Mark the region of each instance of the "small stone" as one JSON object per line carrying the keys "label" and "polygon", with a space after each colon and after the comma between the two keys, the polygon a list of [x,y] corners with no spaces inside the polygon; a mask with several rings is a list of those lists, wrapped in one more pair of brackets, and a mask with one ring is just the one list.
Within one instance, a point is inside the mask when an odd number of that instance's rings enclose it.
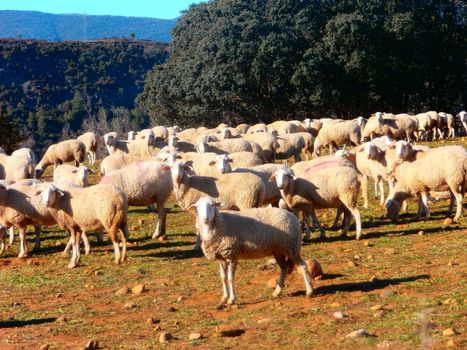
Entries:
{"label": "small stone", "polygon": [[359,255],[354,255],[354,259],[356,260],[360,260],[361,258],[361,256]]}
{"label": "small stone", "polygon": [[133,294],[138,295],[144,292],[145,290],[145,285],[140,283],[141,284],[136,284],[131,290]]}
{"label": "small stone", "polygon": [[138,224],[141,226],[145,224],[145,219],[138,219]]}
{"label": "small stone", "polygon": [[229,325],[221,325],[216,327],[216,331],[220,337],[237,337],[245,333],[245,330],[241,328]]}
{"label": "small stone", "polygon": [[375,305],[369,308],[372,309],[370,310],[377,311],[381,310],[385,307],[384,306],[380,304],[376,304],[378,305]]}
{"label": "small stone", "polygon": [[175,322],[174,320],[173,326],[177,326],[181,323],[177,320]]}
{"label": "small stone", "polygon": [[159,342],[162,343],[168,342],[172,340],[173,339],[173,335],[169,332],[162,332],[159,337]]}
{"label": "small stone", "polygon": [[275,289],[277,285],[277,280],[274,278],[270,279],[269,279],[267,283],[267,288],[271,289]]}
{"label": "small stone", "polygon": [[310,259],[306,261],[307,272],[309,273],[310,277],[314,279],[315,277],[324,275],[323,274],[323,270],[322,267],[319,262],[315,259]]}
{"label": "small stone", "polygon": [[333,308],[337,308],[341,306],[341,304],[337,302],[332,302],[334,303],[330,303],[329,306],[329,307]]}
{"label": "small stone", "polygon": [[61,316],[57,318],[56,321],[58,323],[65,323],[67,322],[67,318],[65,316]]}
{"label": "small stone", "polygon": [[455,344],[454,340],[451,339],[447,341],[446,346],[449,347],[454,347],[456,346],[456,342]]}
{"label": "small stone", "polygon": [[158,324],[160,323],[160,319],[158,319],[154,317],[151,317],[147,319],[147,323],[150,324]]}
{"label": "small stone", "polygon": [[363,245],[367,247],[371,247],[372,245],[369,241],[365,241],[364,240]]}
{"label": "small stone", "polygon": [[56,298],[61,298],[62,296],[62,294],[61,293],[57,293],[56,296]]}
{"label": "small stone", "polygon": [[387,298],[395,294],[395,292],[391,290],[386,290],[380,293],[380,295],[381,297],[386,298]]}
{"label": "small stone", "polygon": [[378,282],[378,280],[377,276],[371,276],[370,281],[371,283],[375,283],[377,280]]}
{"label": "small stone", "polygon": [[383,310],[379,310],[381,311],[378,311],[375,313],[373,315],[374,318],[380,318],[384,315],[384,311]]}
{"label": "small stone", "polygon": [[167,237],[165,235],[163,236],[158,237],[158,241],[162,242],[167,241]]}
{"label": "small stone", "polygon": [[225,305],[221,304],[217,304],[219,305],[216,305],[216,309],[219,310],[221,310],[225,308]]}
{"label": "small stone", "polygon": [[420,236],[423,236],[424,235],[424,231],[422,230],[418,232],[419,237]]}
{"label": "small stone", "polygon": [[448,328],[444,330],[443,329],[442,335],[445,336],[453,336],[459,333],[453,328]]}
{"label": "small stone", "polygon": [[353,331],[346,335],[346,338],[350,338],[365,337],[371,335],[364,329],[358,329],[360,330]]}
{"label": "small stone", "polygon": [[396,252],[394,248],[388,248],[385,250],[385,254],[388,255],[394,255]]}
{"label": "small stone", "polygon": [[154,331],[160,331],[162,328],[160,324],[158,324],[154,329]]}
{"label": "small stone", "polygon": [[130,302],[126,303],[123,307],[125,309],[132,309],[137,307],[137,305],[136,304],[132,302]]}
{"label": "small stone", "polygon": [[333,313],[334,318],[339,319],[343,319],[347,317],[348,317],[350,316],[346,313],[341,311],[337,311]]}
{"label": "small stone", "polygon": [[49,350],[50,348],[49,344],[44,344],[40,346],[39,350]]}
{"label": "small stone", "polygon": [[117,296],[120,296],[128,294],[130,291],[128,287],[125,286],[121,288],[115,292],[116,297]]}
{"label": "small stone", "polygon": [[178,310],[176,308],[172,306],[173,307],[170,307],[166,310],[169,312],[175,312]]}
{"label": "small stone", "polygon": [[321,280],[325,277],[322,275],[320,275],[313,278],[315,280]]}
{"label": "small stone", "polygon": [[352,261],[348,261],[348,266],[351,267],[355,267],[359,265],[354,261],[350,260]]}
{"label": "small stone", "polygon": [[367,260],[373,260],[373,255],[367,255]]}
{"label": "small stone", "polygon": [[57,240],[54,245],[56,246],[54,247],[58,247],[62,245],[62,242]]}
{"label": "small stone", "polygon": [[259,320],[256,322],[259,324],[266,324],[271,322],[273,320],[270,318],[263,318]]}
{"label": "small stone", "polygon": [[444,226],[448,226],[452,224],[453,222],[454,221],[450,218],[446,218],[445,220],[444,218],[443,225]]}
{"label": "small stone", "polygon": [[180,302],[184,300],[184,298],[185,297],[181,296],[177,298],[177,302]]}
{"label": "small stone", "polygon": [[454,299],[450,298],[449,298],[445,300],[444,299],[443,304],[447,305],[451,304],[455,304],[456,302]]}
{"label": "small stone", "polygon": [[202,338],[202,334],[200,333],[194,332],[196,333],[190,333],[189,336],[189,340],[198,340]]}
{"label": "small stone", "polygon": [[377,343],[377,348],[382,349],[388,349],[395,348],[396,343],[394,341],[384,340],[384,341],[378,344]]}
{"label": "small stone", "polygon": [[99,276],[99,275],[103,275],[103,272],[99,270],[95,270],[97,271],[94,271],[94,275]]}
{"label": "small stone", "polygon": [[89,350],[94,350],[99,348],[99,344],[97,340],[89,340],[86,346],[86,349]]}
{"label": "small stone", "polygon": [[448,263],[449,266],[454,266],[459,264],[453,260],[450,260]]}

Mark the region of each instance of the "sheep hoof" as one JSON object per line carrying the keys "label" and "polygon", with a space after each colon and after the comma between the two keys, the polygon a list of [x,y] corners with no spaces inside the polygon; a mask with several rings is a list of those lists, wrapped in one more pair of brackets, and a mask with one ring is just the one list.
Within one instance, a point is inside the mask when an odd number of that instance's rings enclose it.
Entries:
{"label": "sheep hoof", "polygon": [[24,254],[18,254],[18,258],[27,258],[28,256],[28,254],[26,253],[22,253]]}
{"label": "sheep hoof", "polygon": [[310,290],[306,292],[306,296],[307,298],[311,298],[313,294],[313,289]]}
{"label": "sheep hoof", "polygon": [[357,235],[356,238],[356,240],[360,240],[361,236]]}
{"label": "sheep hoof", "polygon": [[72,269],[78,266],[80,264],[77,262],[70,262],[68,266],[69,269]]}
{"label": "sheep hoof", "polygon": [[229,299],[227,302],[228,305],[234,305],[235,303],[235,299]]}
{"label": "sheep hoof", "polygon": [[228,296],[224,296],[221,298],[221,302],[219,303],[224,304],[227,302],[228,298]]}
{"label": "sheep hoof", "polygon": [[310,242],[310,236],[308,235],[303,238],[303,242]]}

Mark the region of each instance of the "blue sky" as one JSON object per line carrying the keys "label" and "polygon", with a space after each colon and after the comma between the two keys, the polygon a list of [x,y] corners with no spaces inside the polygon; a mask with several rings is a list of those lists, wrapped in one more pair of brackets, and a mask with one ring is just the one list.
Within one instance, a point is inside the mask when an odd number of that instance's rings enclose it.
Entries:
{"label": "blue sky", "polygon": [[147,17],[171,19],[179,16],[181,11],[187,9],[190,4],[204,2],[200,0],[0,0],[0,10],[29,10],[60,14],[65,13],[75,13],[93,15],[113,15],[128,16]]}

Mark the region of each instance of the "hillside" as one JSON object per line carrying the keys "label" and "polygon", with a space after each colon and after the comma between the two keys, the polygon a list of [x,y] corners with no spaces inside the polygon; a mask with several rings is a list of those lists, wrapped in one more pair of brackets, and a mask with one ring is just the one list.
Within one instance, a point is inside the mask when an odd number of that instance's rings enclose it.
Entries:
{"label": "hillside", "polygon": [[113,38],[130,37],[131,33],[135,34],[136,38],[167,42],[171,41],[171,31],[176,23],[176,19],[166,20],[166,19],[131,17],[115,16],[104,16],[73,14],[52,14],[33,11],[22,11],[0,10],[0,37],[7,38],[26,38],[39,39],[53,41],[76,40],[91,40],[103,38]]}
{"label": "hillside", "polygon": [[135,98],[143,89],[146,74],[154,65],[164,63],[168,56],[166,44],[149,41],[131,40],[125,39],[81,42],[73,41],[56,43],[46,41],[2,39],[0,43],[0,116],[13,123],[23,138],[32,137],[36,142],[36,146],[41,147],[59,138],[65,125],[68,124],[72,131],[78,131],[85,117],[96,114],[101,108],[111,120],[111,110],[121,106],[128,113],[135,108]]}

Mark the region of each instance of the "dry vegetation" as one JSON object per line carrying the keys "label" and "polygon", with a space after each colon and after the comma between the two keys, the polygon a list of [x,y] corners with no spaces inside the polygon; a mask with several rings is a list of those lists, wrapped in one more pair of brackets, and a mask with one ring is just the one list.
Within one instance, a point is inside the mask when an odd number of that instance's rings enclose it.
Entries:
{"label": "dry vegetation", "polygon": [[[446,201],[433,203],[432,218],[428,221],[415,221],[415,202],[410,202],[409,213],[403,215],[399,223],[391,224],[385,217],[385,211],[373,199],[369,210],[362,209],[364,240],[356,242],[353,236],[343,240],[337,232],[327,231],[327,239],[315,239],[302,247],[305,259],[317,258],[327,274],[323,280],[314,280],[315,294],[311,300],[304,297],[303,281],[296,271],[289,277],[282,297],[274,300],[266,282],[278,276],[278,268],[259,269],[265,260],[240,262],[237,275],[238,306],[217,309],[221,293],[218,266],[192,250],[194,239],[194,220],[190,213],[181,212],[170,202],[167,241],[150,240],[155,221],[146,208],[132,208],[129,214],[131,238],[128,261],[121,266],[114,266],[112,258],[112,247],[107,241],[99,246],[91,236],[92,254],[82,258],[82,266],[73,270],[66,269],[67,259],[60,255],[66,241],[65,233],[57,227],[45,229],[40,252],[26,260],[16,259],[16,245],[0,259],[0,349],[32,349],[48,343],[51,349],[83,348],[91,338],[98,340],[101,349],[198,348],[242,348],[373,349],[384,342],[392,344],[393,349],[426,349],[463,348],[467,347],[466,324],[466,217],[457,224],[445,223]],[[116,291],[125,286],[131,287],[142,282],[146,290],[140,294],[115,295]],[[344,338],[349,332],[362,328],[366,329],[371,336],[352,339]],[[319,212],[326,226],[330,226],[335,211],[326,210]],[[159,334],[164,331],[172,332],[174,339],[163,345],[159,344]],[[452,327],[460,334],[444,337],[441,332]],[[191,332],[200,332],[203,337],[197,340],[188,340]],[[332,314],[341,310],[349,316],[338,320]],[[27,243],[32,247],[33,234]]]}

